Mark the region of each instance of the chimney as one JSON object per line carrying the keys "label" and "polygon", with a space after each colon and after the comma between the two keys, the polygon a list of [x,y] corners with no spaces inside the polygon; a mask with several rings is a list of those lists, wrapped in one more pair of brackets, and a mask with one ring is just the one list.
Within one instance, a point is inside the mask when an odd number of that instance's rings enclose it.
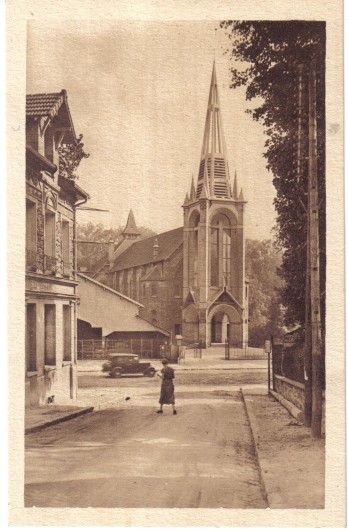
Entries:
{"label": "chimney", "polygon": [[154,239],[153,252],[153,256],[154,258],[158,256],[159,245],[158,244],[158,239],[156,238]]}

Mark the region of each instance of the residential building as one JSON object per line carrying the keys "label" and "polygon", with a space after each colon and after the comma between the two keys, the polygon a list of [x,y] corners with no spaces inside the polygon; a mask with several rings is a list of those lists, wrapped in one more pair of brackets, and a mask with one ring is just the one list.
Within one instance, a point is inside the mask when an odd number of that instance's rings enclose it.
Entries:
{"label": "residential building", "polygon": [[77,185],[75,181],[59,174],[59,148],[61,144],[73,144],[77,141],[69,109],[66,91],[58,93],[28,95],[26,105],[26,291],[26,367],[25,380],[26,406],[42,405],[48,402],[67,403],[76,397],[77,383],[76,352],[76,289],[77,283],[75,262],[76,258],[75,236],[76,232],[76,208],[87,201],[89,195]]}

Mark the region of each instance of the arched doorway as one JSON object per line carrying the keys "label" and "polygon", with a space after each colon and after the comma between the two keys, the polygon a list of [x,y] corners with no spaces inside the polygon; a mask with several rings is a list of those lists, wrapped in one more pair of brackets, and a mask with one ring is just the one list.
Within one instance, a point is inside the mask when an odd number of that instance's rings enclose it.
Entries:
{"label": "arched doorway", "polygon": [[232,345],[239,345],[242,341],[242,318],[236,308],[225,303],[212,306],[208,314],[207,322],[209,339],[208,337],[208,344],[219,343],[225,343],[227,338],[231,346]]}
{"label": "arched doorway", "polygon": [[213,317],[211,321],[211,343],[223,343],[229,338],[230,332],[230,321],[228,315],[224,312],[217,312]]}

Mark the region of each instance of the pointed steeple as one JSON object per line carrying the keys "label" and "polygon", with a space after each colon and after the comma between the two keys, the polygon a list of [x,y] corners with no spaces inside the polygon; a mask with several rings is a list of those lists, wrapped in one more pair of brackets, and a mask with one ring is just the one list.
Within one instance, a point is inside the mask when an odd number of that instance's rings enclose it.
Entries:
{"label": "pointed steeple", "polygon": [[238,191],[237,176],[237,172],[235,171],[234,181],[233,190],[233,196],[236,200],[238,197]]}
{"label": "pointed steeple", "polygon": [[203,188],[205,172],[207,175],[209,183],[208,191],[212,196],[219,197],[231,198],[227,157],[223,133],[219,98],[217,84],[215,62],[214,60],[209,96],[201,156],[197,187],[197,197],[200,197]]}
{"label": "pointed steeple", "polygon": [[186,205],[188,204],[190,200],[189,199],[188,193],[187,192],[185,197],[184,204],[182,205]]}
{"label": "pointed steeple", "polygon": [[126,226],[122,234],[125,238],[128,237],[133,238],[137,237],[141,234],[138,229],[136,225],[134,215],[132,209],[130,209],[130,210],[127,221]]}
{"label": "pointed steeple", "polygon": [[241,187],[240,193],[238,199],[240,201],[244,201],[243,190]]}
{"label": "pointed steeple", "polygon": [[194,201],[196,197],[196,193],[194,183],[194,178],[192,174],[191,190],[190,193],[190,198],[188,198],[192,201]]}

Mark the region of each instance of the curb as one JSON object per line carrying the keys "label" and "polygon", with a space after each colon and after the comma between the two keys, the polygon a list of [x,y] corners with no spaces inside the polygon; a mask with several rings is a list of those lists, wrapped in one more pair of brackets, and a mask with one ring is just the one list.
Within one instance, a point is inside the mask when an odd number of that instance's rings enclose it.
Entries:
{"label": "curb", "polygon": [[293,404],[278,393],[273,390],[269,390],[270,395],[276,399],[297,421],[302,424],[304,423],[305,419],[304,412],[302,411]]}
{"label": "curb", "polygon": [[262,471],[260,459],[257,447],[255,435],[250,416],[247,404],[242,388],[240,388],[240,391],[244,405],[246,413],[246,415],[249,425],[256,456],[257,463],[260,481],[261,487],[261,491],[267,505],[267,508],[270,508],[270,505],[267,491],[265,482]]}
{"label": "curb", "polygon": [[50,426],[58,424],[62,422],[70,420],[92,412],[94,409],[94,407],[89,407],[76,411],[55,419],[37,424],[31,427],[25,428],[25,435],[37,432],[46,428]]}

